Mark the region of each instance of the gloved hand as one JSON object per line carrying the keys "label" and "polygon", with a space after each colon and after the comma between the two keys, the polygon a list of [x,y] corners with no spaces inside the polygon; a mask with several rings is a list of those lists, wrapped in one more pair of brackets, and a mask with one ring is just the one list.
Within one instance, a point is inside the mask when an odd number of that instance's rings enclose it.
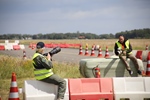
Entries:
{"label": "gloved hand", "polygon": [[122,51],[119,47],[117,51],[119,55],[123,52]]}

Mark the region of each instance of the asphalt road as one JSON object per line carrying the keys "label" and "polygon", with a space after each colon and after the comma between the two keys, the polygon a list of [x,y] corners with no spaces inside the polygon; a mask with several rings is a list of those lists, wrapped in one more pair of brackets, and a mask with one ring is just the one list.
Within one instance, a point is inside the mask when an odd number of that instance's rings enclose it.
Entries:
{"label": "asphalt road", "polygon": [[[93,58],[97,58],[98,52],[99,51],[95,50],[95,56],[90,56],[91,52],[91,50],[88,50],[89,54],[89,56],[85,56],[84,53],[85,55],[85,50],[81,50],[83,51],[83,55],[79,55],[79,49],[63,48],[60,49],[62,50],[58,53],[53,55],[52,60],[53,58],[53,61],[63,62],[70,63],[75,63],[79,64],[80,60],[82,59]],[[0,54],[3,54],[15,57],[18,57],[23,58],[23,50],[6,50],[4,51],[0,50]],[[33,54],[35,53],[35,49],[32,49],[27,46],[25,46],[25,50],[24,48],[26,54],[26,58],[28,59],[32,59]],[[52,50],[52,48],[45,48],[44,53],[46,53]],[[147,62],[143,62],[144,69],[146,70]],[[109,55],[111,56],[115,54],[111,51],[109,51]],[[105,51],[102,51],[103,56],[105,56]]]}
{"label": "asphalt road", "polygon": [[[91,50],[87,50],[89,51],[89,56],[85,56],[85,54],[84,56],[85,50],[81,50],[83,51],[83,55],[79,55],[79,49],[63,48],[60,49],[62,50],[58,53],[53,55],[52,60],[53,58],[53,61],[63,62],[78,63],[80,63],[78,62],[82,59],[89,58],[97,58],[98,52],[99,51],[95,50],[95,56],[90,56],[91,52]],[[22,57],[23,59],[23,50],[7,50],[3,51],[0,51],[0,54],[3,54],[15,57]],[[32,59],[32,57],[35,51],[35,49],[32,49],[27,46],[25,46],[25,50],[24,48],[26,55],[27,59]],[[52,50],[52,48],[45,48],[44,53],[46,53]],[[113,52],[109,52],[110,57],[112,54],[113,56]],[[102,51],[103,56],[105,55],[105,51]]]}

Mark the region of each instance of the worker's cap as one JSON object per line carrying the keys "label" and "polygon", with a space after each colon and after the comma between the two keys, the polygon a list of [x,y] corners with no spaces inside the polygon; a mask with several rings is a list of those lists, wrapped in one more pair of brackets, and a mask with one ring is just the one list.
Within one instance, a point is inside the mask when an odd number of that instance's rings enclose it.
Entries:
{"label": "worker's cap", "polygon": [[36,46],[37,49],[44,48],[45,46],[46,45],[42,42],[38,42]]}

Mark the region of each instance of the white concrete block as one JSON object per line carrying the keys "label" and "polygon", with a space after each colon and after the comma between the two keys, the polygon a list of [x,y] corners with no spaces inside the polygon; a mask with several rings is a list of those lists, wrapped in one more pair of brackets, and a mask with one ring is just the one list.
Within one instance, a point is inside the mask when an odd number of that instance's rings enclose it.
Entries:
{"label": "white concrete block", "polygon": [[[24,83],[24,89],[23,87],[24,91],[23,89],[24,95],[24,99],[27,100],[56,100],[57,96],[57,94],[58,86],[53,84],[46,83],[41,81],[33,80],[25,80]],[[69,100],[68,84],[68,80],[66,79],[65,79],[67,84],[66,85],[67,89],[66,87],[66,91],[65,95],[64,100]]]}

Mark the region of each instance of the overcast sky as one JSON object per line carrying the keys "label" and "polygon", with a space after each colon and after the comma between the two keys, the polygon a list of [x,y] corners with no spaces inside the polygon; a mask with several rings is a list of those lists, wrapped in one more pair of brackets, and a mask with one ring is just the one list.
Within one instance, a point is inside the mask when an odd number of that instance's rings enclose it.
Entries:
{"label": "overcast sky", "polygon": [[31,34],[44,33],[42,34],[55,32],[58,33],[77,32],[77,31],[81,32],[99,34],[113,33],[114,34],[118,32],[129,30],[137,29],[150,28],[150,0],[0,0],[0,34],[14,33]]}

